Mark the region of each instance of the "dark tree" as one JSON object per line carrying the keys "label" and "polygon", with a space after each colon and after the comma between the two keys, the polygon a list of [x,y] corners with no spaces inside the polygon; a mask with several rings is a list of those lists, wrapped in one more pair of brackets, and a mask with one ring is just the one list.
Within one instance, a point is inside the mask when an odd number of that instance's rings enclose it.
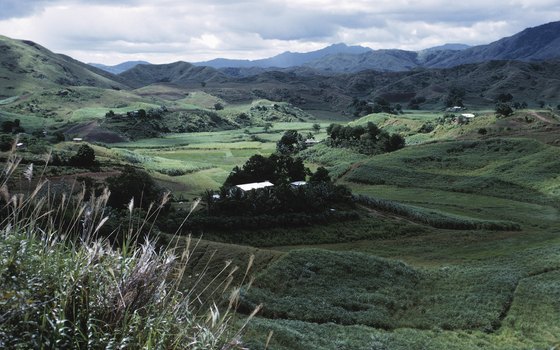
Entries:
{"label": "dark tree", "polygon": [[106,179],[107,186],[111,192],[108,204],[114,208],[124,208],[130,201],[134,197],[134,202],[136,207],[141,207],[145,209],[149,207],[150,203],[154,203],[158,204],[163,194],[163,190],[156,184],[149,174],[143,171],[127,165],[119,175],[113,176]]}
{"label": "dark tree", "polygon": [[323,167],[318,167],[320,168],[317,168],[316,172],[311,175],[309,181],[311,183],[327,182],[331,182],[331,179],[329,173],[327,169]]}
{"label": "dark tree", "polygon": [[508,104],[502,103],[498,103],[495,110],[496,114],[507,117],[508,116],[512,114],[513,114],[513,110]]}
{"label": "dark tree", "polygon": [[405,146],[405,139],[401,136],[398,134],[392,134],[385,143],[385,149],[387,152],[391,152],[402,148]]}
{"label": "dark tree", "polygon": [[83,145],[81,145],[76,154],[70,158],[70,164],[74,166],[86,167],[90,167],[98,165],[95,159],[95,153],[94,149],[84,143]]}
{"label": "dark tree", "polygon": [[292,154],[304,149],[305,145],[302,135],[295,130],[287,130],[283,135],[277,143],[277,147],[276,148],[279,153],[286,155]]}
{"label": "dark tree", "polygon": [[223,110],[224,108],[224,106],[220,103],[219,102],[214,104],[214,109],[217,110]]}
{"label": "dark tree", "polygon": [[320,124],[316,123],[315,122],[312,126],[313,131],[316,133],[318,133],[319,132],[321,128]]}

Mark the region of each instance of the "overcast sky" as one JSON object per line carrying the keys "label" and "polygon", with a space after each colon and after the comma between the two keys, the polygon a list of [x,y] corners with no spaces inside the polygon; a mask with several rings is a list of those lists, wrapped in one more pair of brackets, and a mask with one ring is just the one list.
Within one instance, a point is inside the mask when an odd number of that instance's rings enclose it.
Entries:
{"label": "overcast sky", "polygon": [[448,0],[283,0],[242,0],[238,1],[218,0],[197,1],[187,0],[0,0],[0,34],[14,38],[32,40],[55,52],[67,54],[82,61],[114,64],[129,60],[145,60],[155,63],[166,63],[182,60],[192,62],[221,57],[251,59],[270,57],[285,51],[308,52],[338,42],[374,48],[418,50],[447,43],[485,44],[506,36],[512,35],[524,29],[560,19],[560,0],[473,0],[456,2]]}

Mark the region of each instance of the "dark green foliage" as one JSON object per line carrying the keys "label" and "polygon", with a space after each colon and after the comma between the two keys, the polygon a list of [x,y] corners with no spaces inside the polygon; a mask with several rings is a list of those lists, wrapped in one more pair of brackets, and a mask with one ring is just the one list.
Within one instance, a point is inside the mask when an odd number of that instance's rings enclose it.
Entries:
{"label": "dark green foliage", "polygon": [[327,182],[331,182],[332,181],[328,171],[326,168],[321,166],[322,167],[317,168],[316,172],[311,175],[309,181],[311,183]]}
{"label": "dark green foliage", "polygon": [[463,100],[465,96],[466,92],[463,88],[455,87],[451,87],[449,91],[447,96],[445,98],[444,103],[445,107],[452,107],[456,106],[460,107],[464,107]]}
{"label": "dark green foliage", "polygon": [[296,153],[306,148],[305,141],[302,135],[295,130],[287,130],[283,135],[277,143],[276,150],[281,154],[288,155]]}
{"label": "dark green foliage", "polygon": [[315,133],[319,132],[321,128],[320,124],[316,123],[315,122],[312,126],[312,128]]}
{"label": "dark green foliage", "polygon": [[268,158],[261,155],[253,155],[240,169],[237,165],[229,175],[224,184],[227,188],[235,185],[256,182],[270,181],[274,184],[278,184],[287,183],[295,181],[305,180],[307,173],[306,169],[301,158],[293,158],[289,156],[276,154],[272,154]]}
{"label": "dark green foliage", "polygon": [[25,129],[20,125],[20,121],[19,119],[15,119],[12,121],[6,121],[2,122],[1,127],[1,132],[6,133],[10,133],[14,134],[21,133],[25,132]]}
{"label": "dark green foliage", "polygon": [[488,132],[486,128],[479,128],[478,131],[479,134],[482,135],[486,135]]}
{"label": "dark green foliage", "polygon": [[327,127],[328,136],[326,144],[332,147],[350,148],[363,154],[377,154],[394,151],[404,147],[405,143],[404,138],[397,134],[391,135],[380,129],[373,123],[369,121],[365,127],[361,125],[355,126],[344,126],[337,124],[332,124]]}
{"label": "dark green foliage", "polygon": [[362,195],[354,196],[356,202],[371,208],[392,213],[406,217],[416,222],[423,223],[436,228],[452,229],[457,230],[492,230],[517,231],[521,229],[520,225],[516,223],[508,221],[492,220],[481,220],[470,218],[460,217],[442,213],[432,210],[406,205],[393,201],[370,197]]}
{"label": "dark green foliage", "polygon": [[266,215],[276,215],[286,213],[321,213],[337,206],[348,206],[351,202],[351,193],[345,186],[337,185],[327,182],[317,182],[299,186],[285,184],[243,192],[239,188],[233,187],[228,189],[222,188],[219,199],[206,197],[209,215],[243,216]]}
{"label": "dark green foliage", "polygon": [[435,128],[434,124],[430,122],[427,122],[422,125],[418,131],[420,133],[428,133],[432,132]]}
{"label": "dark green foliage", "polygon": [[220,103],[219,102],[214,104],[214,109],[217,110],[223,110],[224,108],[224,106]]}
{"label": "dark green foliage", "polygon": [[512,114],[513,114],[513,110],[509,104],[503,103],[498,103],[495,110],[496,114],[506,117]]}
{"label": "dark green foliage", "polygon": [[12,148],[14,141],[13,137],[9,135],[0,135],[0,151],[1,151],[5,152],[10,150]]}
{"label": "dark green foliage", "polygon": [[135,206],[144,208],[148,208],[152,202],[158,205],[164,192],[146,172],[127,165],[119,175],[113,176],[106,179],[107,186],[112,193],[107,204],[114,208],[120,209],[127,205],[133,197]]}
{"label": "dark green foliage", "polygon": [[81,145],[76,154],[69,159],[69,164],[74,166],[81,167],[90,167],[97,166],[98,164],[95,159],[95,150],[86,144]]}

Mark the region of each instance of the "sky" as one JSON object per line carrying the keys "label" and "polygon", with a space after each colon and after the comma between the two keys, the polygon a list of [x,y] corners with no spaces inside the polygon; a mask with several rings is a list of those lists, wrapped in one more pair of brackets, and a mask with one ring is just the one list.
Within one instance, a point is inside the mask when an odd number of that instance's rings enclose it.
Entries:
{"label": "sky", "polygon": [[335,43],[366,46],[375,49],[392,49],[419,50],[448,43],[460,43],[472,45],[486,44],[528,28],[560,19],[560,0],[473,0],[456,2],[447,0],[283,0],[241,0],[237,1],[217,0],[198,1],[186,0],[0,0],[0,35],[34,41],[57,53],[63,53],[84,62],[102,63],[111,65],[130,60],[144,60],[153,63],[168,63],[177,61],[198,62],[220,57],[242,59],[254,59],[270,57],[286,51],[305,52],[316,50]]}

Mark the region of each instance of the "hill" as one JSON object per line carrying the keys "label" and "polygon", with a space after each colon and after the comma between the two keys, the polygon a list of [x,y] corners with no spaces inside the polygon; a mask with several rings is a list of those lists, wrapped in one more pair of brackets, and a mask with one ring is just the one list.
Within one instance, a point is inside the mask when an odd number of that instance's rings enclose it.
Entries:
{"label": "hill", "polygon": [[127,89],[128,85],[124,80],[118,77],[97,68],[90,66],[64,55],[56,54],[33,42],[11,39],[0,35],[0,97],[12,97],[42,88],[56,88],[72,86],[87,86],[111,89]]}
{"label": "hill", "polygon": [[145,61],[129,61],[118,64],[110,66],[102,64],[96,63],[87,63],[90,65],[108,72],[112,74],[119,74],[127,70],[135,67],[136,65],[141,64],[150,64],[149,62]]}
{"label": "hill", "polygon": [[206,83],[211,82],[220,83],[228,79],[224,74],[211,67],[199,67],[186,62],[179,61],[174,63],[158,65],[150,65],[140,64],[120,74],[119,77],[126,80],[131,86],[137,87],[141,87],[156,83],[169,83],[185,87],[190,86],[200,87]]}
{"label": "hill", "polygon": [[389,49],[375,50],[359,46],[348,46],[344,44],[331,45],[320,50],[303,53],[286,52],[270,58],[255,60],[230,60],[222,58],[204,62],[194,63],[198,66],[210,66],[214,68],[290,68],[300,66],[310,67],[324,73],[335,73],[358,72],[370,69],[382,71],[407,71],[419,68],[448,68],[469,63],[477,63],[495,60],[540,61],[560,58],[560,22],[552,22],[532,28],[528,28],[512,36],[504,38],[489,44],[470,47],[463,44],[447,44],[418,51],[393,50]]}
{"label": "hill", "polygon": [[462,64],[481,62],[492,60],[541,61],[560,57],[560,22],[553,22],[535,27],[526,29],[521,32],[509,37],[503,38],[490,44],[472,47],[455,53],[444,59],[435,59],[427,62],[426,65],[432,67],[450,67]]}
{"label": "hill", "polygon": [[224,68],[228,67],[249,68],[253,67],[264,68],[269,68],[273,67],[278,68],[284,68],[301,66],[313,60],[323,57],[340,54],[350,54],[355,55],[370,51],[371,49],[359,46],[348,46],[342,43],[334,44],[319,50],[303,53],[289,52],[285,52],[270,58],[255,60],[233,60],[221,58],[215,59],[210,61],[194,63],[194,65],[201,66],[207,66],[215,68]]}

